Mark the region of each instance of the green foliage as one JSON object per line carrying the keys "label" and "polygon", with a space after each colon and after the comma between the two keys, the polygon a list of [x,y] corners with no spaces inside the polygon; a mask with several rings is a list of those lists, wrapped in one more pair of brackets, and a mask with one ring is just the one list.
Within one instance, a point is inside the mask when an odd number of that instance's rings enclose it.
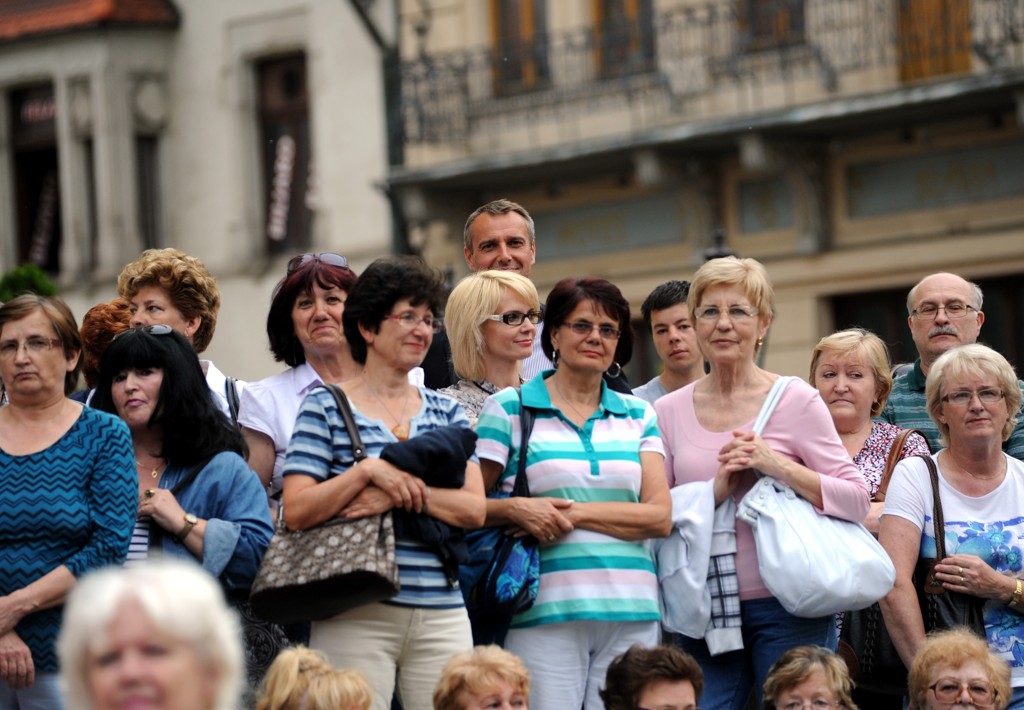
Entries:
{"label": "green foliage", "polygon": [[34,264],[29,263],[13,268],[0,278],[0,302],[6,301],[26,291],[45,296],[53,296],[57,294],[56,286],[43,270]]}

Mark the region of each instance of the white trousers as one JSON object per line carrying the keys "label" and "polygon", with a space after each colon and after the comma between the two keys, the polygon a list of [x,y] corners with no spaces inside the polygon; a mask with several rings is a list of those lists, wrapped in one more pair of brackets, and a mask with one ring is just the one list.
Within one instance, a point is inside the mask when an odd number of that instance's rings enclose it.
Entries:
{"label": "white trousers", "polygon": [[433,710],[432,695],[445,663],[456,653],[470,650],[473,645],[470,625],[465,608],[448,609],[409,608],[374,602],[329,619],[312,623],[310,647],[323,651],[334,666],[340,668],[357,668],[365,674],[373,687],[374,697],[373,710],[390,710],[392,697],[396,692],[404,710]]}
{"label": "white trousers", "polygon": [[603,710],[604,706],[598,691],[604,688],[607,669],[613,659],[635,645],[652,646],[659,642],[660,634],[658,622],[618,622],[576,621],[510,630],[506,639],[505,648],[523,660],[530,674],[531,684],[529,703],[531,710],[562,710],[583,708],[587,710]]}

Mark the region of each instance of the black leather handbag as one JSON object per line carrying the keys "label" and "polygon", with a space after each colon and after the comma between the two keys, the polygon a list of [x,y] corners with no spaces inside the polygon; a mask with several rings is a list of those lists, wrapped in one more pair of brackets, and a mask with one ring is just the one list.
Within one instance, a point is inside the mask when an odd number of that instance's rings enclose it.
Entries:
{"label": "black leather handbag", "polygon": [[933,521],[936,550],[936,558],[920,558],[915,568],[914,581],[926,633],[931,631],[965,627],[985,639],[985,626],[983,613],[984,599],[948,590],[935,577],[934,566],[947,556],[945,547],[944,520],[939,491],[938,472],[935,464],[930,456],[921,456],[929,468],[934,501]]}

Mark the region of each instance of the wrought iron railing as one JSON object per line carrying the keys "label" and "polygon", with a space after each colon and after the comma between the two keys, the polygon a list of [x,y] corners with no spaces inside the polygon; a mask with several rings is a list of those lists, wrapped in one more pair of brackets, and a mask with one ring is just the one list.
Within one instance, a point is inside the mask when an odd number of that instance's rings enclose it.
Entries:
{"label": "wrought iron railing", "polygon": [[[1024,0],[781,0],[753,3],[748,0],[708,0],[653,14],[650,22],[584,28],[541,36],[530,42],[503,42],[501,49],[486,47],[436,54],[423,53],[400,64],[400,140],[405,146],[439,144],[467,146],[476,129],[516,124],[529,125],[543,115],[572,119],[593,110],[596,103],[618,96],[639,108],[647,125],[693,117],[756,111],[778,102],[778,92],[810,80],[820,93],[815,98],[804,91],[785,98],[792,104],[865,90],[862,86],[847,89],[843,79],[856,72],[890,67],[892,89],[928,79],[1024,68]],[[719,109],[698,106],[699,100],[732,87],[739,98]]]}

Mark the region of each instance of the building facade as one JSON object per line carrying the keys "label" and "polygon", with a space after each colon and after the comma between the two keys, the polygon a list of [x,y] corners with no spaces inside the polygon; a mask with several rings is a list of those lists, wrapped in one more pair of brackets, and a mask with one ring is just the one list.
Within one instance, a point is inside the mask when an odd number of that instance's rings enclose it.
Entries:
{"label": "building facade", "polygon": [[209,355],[226,373],[251,380],[280,370],[270,356],[264,325],[274,283],[284,275],[286,258],[305,251],[343,252],[356,268],[393,249],[391,208],[384,185],[388,162],[383,59],[395,41],[396,13],[393,3],[345,0],[15,0],[0,7],[0,273],[25,262],[36,262],[54,277],[77,316],[114,295],[117,273],[144,248],[172,246],[200,257],[218,280],[223,304]]}
{"label": "building facade", "polygon": [[[818,338],[838,327],[861,324],[881,334],[901,362],[916,356],[906,323],[905,293],[921,276],[944,269],[978,281],[986,291],[984,340],[1024,366],[1024,286],[1024,7],[1020,0],[402,0],[399,27],[401,42],[400,156],[388,178],[400,201],[412,244],[434,263],[462,275],[462,222],[475,205],[504,196],[523,203],[536,219],[538,245],[534,277],[542,293],[567,274],[599,274],[619,284],[636,309],[652,287],[669,278],[688,278],[704,260],[718,230],[730,249],[764,262],[776,287],[777,313],[769,337],[768,368],[805,377],[811,349]],[[652,374],[653,354],[641,352],[630,377],[641,382]]]}

